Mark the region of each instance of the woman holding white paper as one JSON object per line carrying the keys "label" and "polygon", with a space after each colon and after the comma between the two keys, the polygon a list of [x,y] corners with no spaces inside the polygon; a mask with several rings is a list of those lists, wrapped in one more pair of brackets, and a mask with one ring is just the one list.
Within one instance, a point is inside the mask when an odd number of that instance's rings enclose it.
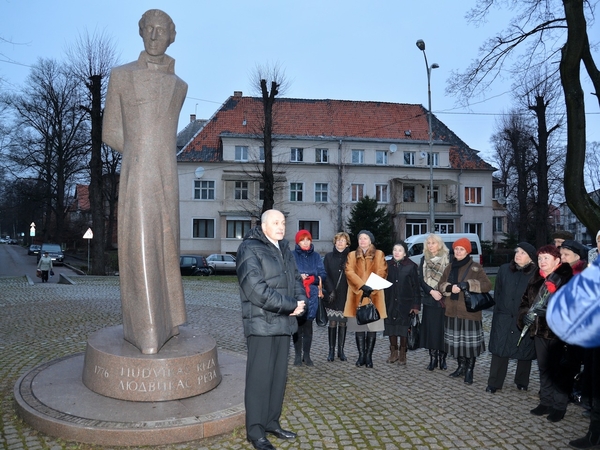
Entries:
{"label": "woman holding white paper", "polygon": [[[384,292],[379,289],[375,289],[367,284],[370,275],[374,274],[385,279],[387,275],[387,266],[383,252],[375,248],[373,234],[366,230],[361,230],[358,234],[358,247],[355,251],[349,252],[345,272],[348,283],[348,293],[343,315],[348,318],[348,331],[355,332],[359,356],[355,366],[373,367],[372,356],[376,340],[376,332],[384,330],[384,320],[387,316]],[[364,325],[358,325],[356,319],[356,309],[364,302],[365,298],[371,298],[380,315],[380,320]]]}

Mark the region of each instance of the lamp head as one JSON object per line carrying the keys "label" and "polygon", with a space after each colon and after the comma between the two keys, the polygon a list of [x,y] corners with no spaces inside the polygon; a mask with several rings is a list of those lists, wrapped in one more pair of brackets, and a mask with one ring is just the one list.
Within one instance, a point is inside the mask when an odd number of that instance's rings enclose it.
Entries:
{"label": "lamp head", "polygon": [[421,51],[425,51],[425,42],[421,39],[420,39],[416,41],[416,45]]}
{"label": "lamp head", "polygon": [[431,66],[432,69],[436,69],[440,67],[439,66],[437,63],[433,63]]}

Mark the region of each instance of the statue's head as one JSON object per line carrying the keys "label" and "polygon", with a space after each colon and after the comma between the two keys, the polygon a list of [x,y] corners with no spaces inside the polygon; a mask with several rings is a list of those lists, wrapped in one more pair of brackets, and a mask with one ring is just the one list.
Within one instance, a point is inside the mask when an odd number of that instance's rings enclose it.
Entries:
{"label": "statue's head", "polygon": [[144,42],[146,52],[152,56],[159,56],[163,55],[168,47],[175,39],[176,34],[175,25],[169,15],[162,11],[157,9],[152,9],[145,12],[139,22],[139,32]]}

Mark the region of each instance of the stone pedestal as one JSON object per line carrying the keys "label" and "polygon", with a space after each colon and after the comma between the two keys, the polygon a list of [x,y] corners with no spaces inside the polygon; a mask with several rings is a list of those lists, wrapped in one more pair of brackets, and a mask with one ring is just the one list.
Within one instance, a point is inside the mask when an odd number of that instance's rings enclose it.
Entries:
{"label": "stone pedestal", "polygon": [[170,339],[157,354],[145,355],[124,339],[122,326],[115,326],[99,330],[89,337],[85,357],[83,373],[83,384],[92,391],[105,396],[123,400],[148,402],[149,401],[167,401],[191,397],[205,393],[218,386],[222,378],[219,367],[216,343],[211,336],[201,334],[183,326],[179,328],[180,334]]}

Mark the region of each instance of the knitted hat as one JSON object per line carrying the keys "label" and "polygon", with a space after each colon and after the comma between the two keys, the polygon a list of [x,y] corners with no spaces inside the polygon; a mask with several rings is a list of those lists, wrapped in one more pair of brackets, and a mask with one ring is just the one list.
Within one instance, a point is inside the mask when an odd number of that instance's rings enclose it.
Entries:
{"label": "knitted hat", "polygon": [[365,234],[366,235],[370,238],[371,244],[374,244],[375,242],[374,236],[370,231],[366,230],[361,230],[357,235],[357,237],[360,237],[361,234]]}
{"label": "knitted hat", "polygon": [[467,252],[469,254],[471,253],[472,249],[470,241],[466,238],[462,237],[464,238],[460,238],[453,243],[452,248],[454,249],[459,246],[464,248]]}
{"label": "knitted hat", "polygon": [[576,241],[572,240],[565,240],[560,247],[570,250],[574,253],[580,256],[580,258],[584,258],[584,254],[586,259],[587,259],[587,253],[588,251],[583,245]]}
{"label": "knitted hat", "polygon": [[526,242],[521,242],[517,244],[517,248],[521,248],[522,250],[526,252],[532,261],[537,261],[536,252],[536,250],[534,246]]}
{"label": "knitted hat", "polygon": [[408,255],[408,247],[406,243],[403,241],[401,240],[394,243],[394,247],[398,245],[402,246],[404,249],[405,254]]}
{"label": "knitted hat", "polygon": [[307,238],[312,241],[312,237],[309,231],[305,230],[299,230],[296,235],[295,237],[295,241],[297,245],[302,239]]}

